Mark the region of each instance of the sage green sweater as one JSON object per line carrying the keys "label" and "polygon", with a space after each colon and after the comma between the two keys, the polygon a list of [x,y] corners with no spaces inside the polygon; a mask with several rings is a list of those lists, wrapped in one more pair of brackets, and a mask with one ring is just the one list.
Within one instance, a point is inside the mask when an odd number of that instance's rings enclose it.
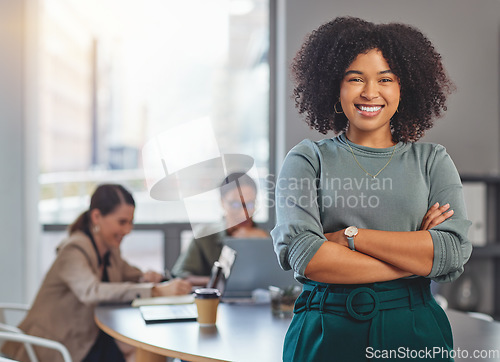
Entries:
{"label": "sage green sweater", "polygon": [[334,232],[352,225],[362,228],[391,231],[418,231],[426,211],[438,201],[441,205],[449,203],[454,214],[451,218],[430,230],[434,246],[434,258],[432,270],[427,277],[439,282],[447,282],[456,279],[463,271],[472,251],[472,247],[467,235],[471,222],[467,219],[460,178],[455,166],[443,146],[429,143],[399,143],[395,146],[393,158],[384,170],[375,178],[368,176],[362,168],[373,175],[383,168],[393,154],[393,147],[381,149],[365,147],[351,143],[343,134],[337,137],[316,142],[304,140],[292,149],[286,157],[276,184],[276,202],[277,224],[271,233],[281,266],[286,270],[293,269],[298,280],[302,282],[306,279],[304,273],[306,266],[325,240],[324,233]]}

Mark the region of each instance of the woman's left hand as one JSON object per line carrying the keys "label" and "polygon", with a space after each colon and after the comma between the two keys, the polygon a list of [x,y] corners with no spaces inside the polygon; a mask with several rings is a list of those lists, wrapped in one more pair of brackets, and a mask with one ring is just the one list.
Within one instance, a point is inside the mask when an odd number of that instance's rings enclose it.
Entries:
{"label": "woman's left hand", "polygon": [[152,271],[146,271],[142,276],[140,279],[140,282],[160,283],[163,280],[163,276],[160,274],[156,272]]}
{"label": "woman's left hand", "polygon": [[439,203],[435,203],[434,205],[430,207],[426,214],[425,214],[421,225],[420,230],[429,230],[434,227],[440,224],[449,218],[454,214],[454,210],[449,210],[450,206],[448,203],[440,207]]}

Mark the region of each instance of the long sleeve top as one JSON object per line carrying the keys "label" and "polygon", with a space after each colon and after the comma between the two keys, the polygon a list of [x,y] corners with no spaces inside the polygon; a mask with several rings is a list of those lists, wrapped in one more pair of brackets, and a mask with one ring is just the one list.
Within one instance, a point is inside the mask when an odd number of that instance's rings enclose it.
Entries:
{"label": "long sleeve top", "polygon": [[[228,236],[226,230],[219,228],[222,231],[210,234],[197,238],[192,239],[186,251],[180,255],[172,269],[172,273],[174,276],[184,278],[192,275],[199,276],[210,276],[214,262],[218,260],[223,247],[223,243],[224,237]],[[204,235],[204,230],[209,228],[211,226],[200,226],[201,231],[200,234]]]}
{"label": "long sleeve top", "polygon": [[[304,140],[292,149],[286,157],[276,184],[276,204],[277,224],[271,233],[281,266],[284,270],[294,269],[296,279],[303,282],[307,279],[304,274],[307,265],[325,240],[324,234],[342,229],[352,225],[362,228],[389,231],[418,231],[426,211],[438,201],[441,205],[448,203],[455,214],[449,219],[429,230],[434,247],[433,268],[427,277],[439,282],[453,281],[462,273],[472,251],[472,247],[467,235],[471,223],[467,218],[460,177],[453,162],[443,146],[429,143],[399,143],[393,148],[372,148],[353,144],[342,134],[337,137],[316,142]],[[393,159],[375,179],[368,175],[362,170],[375,174],[384,167],[394,151]]]}

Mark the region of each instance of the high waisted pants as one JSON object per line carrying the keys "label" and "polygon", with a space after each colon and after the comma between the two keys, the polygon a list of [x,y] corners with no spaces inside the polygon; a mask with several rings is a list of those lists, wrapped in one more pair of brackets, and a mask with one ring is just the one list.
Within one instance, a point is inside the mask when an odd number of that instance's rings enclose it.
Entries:
{"label": "high waisted pants", "polygon": [[304,290],[296,301],[293,318],[284,341],[283,361],[311,362],[332,361],[347,362],[378,361],[453,361],[453,340],[450,324],[444,311],[439,307],[430,293],[429,280],[424,278],[415,278],[376,283],[365,285],[335,285],[312,282],[304,285]]}

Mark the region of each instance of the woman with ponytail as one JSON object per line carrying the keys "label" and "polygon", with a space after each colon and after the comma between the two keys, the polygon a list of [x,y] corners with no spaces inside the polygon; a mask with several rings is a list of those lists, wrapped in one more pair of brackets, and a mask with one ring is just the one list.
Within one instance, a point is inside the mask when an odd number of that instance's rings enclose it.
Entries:
{"label": "woman with ponytail", "polygon": [[[121,344],[99,330],[94,320],[94,309],[97,304],[105,302],[128,302],[138,297],[144,297],[186,294],[191,291],[191,286],[188,282],[178,279],[161,283],[162,275],[154,272],[144,273],[137,268],[130,265],[121,257],[119,248],[123,238],[132,230],[135,205],[132,195],[121,185],[107,184],[98,187],[92,195],[89,209],[81,214],[69,228],[69,236],[58,246],[56,259],[47,274],[28,314],[19,326],[25,333],[58,341],[67,347],[74,361],[92,362],[97,361],[122,361],[132,359],[135,351],[132,347]],[[29,360],[22,344],[8,343],[3,347],[3,352],[15,359],[21,361]],[[39,347],[36,352],[40,361],[58,361],[59,356],[57,352]]]}

